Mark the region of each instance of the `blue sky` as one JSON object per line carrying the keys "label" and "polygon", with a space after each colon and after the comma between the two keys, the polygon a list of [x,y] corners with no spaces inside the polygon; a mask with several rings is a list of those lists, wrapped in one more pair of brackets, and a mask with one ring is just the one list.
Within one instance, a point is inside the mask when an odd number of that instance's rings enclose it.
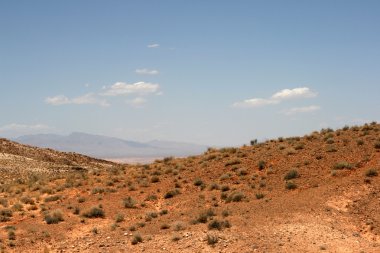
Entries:
{"label": "blue sky", "polygon": [[210,145],[241,145],[255,138],[262,139],[281,136],[302,135],[321,128],[359,124],[380,119],[380,1],[316,1],[152,1],[84,1],[0,1],[0,136],[11,137],[24,134],[41,133],[68,133],[76,131],[113,136],[132,140],[145,141],[154,139],[184,141]]}

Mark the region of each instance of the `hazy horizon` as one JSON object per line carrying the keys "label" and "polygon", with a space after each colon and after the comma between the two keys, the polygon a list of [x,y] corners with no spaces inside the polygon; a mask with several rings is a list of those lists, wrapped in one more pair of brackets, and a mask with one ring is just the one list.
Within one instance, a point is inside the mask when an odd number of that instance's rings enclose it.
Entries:
{"label": "hazy horizon", "polygon": [[143,142],[158,140],[184,142],[215,146],[238,146],[255,139],[263,140],[283,136],[303,135],[326,127],[334,128],[380,120],[380,61],[380,1],[374,1],[212,1],[73,1],[55,2],[43,0],[39,1],[0,1],[0,88],[0,137],[15,137],[23,135],[44,133],[61,134],[81,132]]}

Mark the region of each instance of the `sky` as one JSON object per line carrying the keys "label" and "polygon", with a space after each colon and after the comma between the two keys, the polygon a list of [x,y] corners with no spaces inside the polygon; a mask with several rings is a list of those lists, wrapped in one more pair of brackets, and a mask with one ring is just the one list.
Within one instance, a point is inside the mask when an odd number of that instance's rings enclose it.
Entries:
{"label": "sky", "polygon": [[244,0],[233,1],[213,0],[118,1],[80,0],[53,1],[43,0],[30,1],[0,0],[0,136],[9,138],[27,134],[49,133],[62,134],[81,132],[111,136],[136,141],[162,140],[179,141],[218,146],[237,146],[256,138],[261,140],[283,136],[303,135],[327,127],[335,128],[380,120],[380,1],[321,0],[315,1],[270,0],[266,1]]}

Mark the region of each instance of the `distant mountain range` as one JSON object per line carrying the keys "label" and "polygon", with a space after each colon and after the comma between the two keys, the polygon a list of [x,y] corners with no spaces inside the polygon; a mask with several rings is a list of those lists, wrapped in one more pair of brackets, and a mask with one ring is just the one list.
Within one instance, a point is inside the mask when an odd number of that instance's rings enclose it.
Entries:
{"label": "distant mountain range", "polygon": [[111,137],[76,132],[66,136],[65,135],[47,134],[27,135],[12,139],[20,143],[45,148],[49,148],[66,152],[74,152],[98,158],[109,159],[143,158],[155,157],[157,158],[169,156],[175,156],[179,157],[200,154],[206,151],[207,147],[202,145],[186,143],[156,140],[145,143],[125,140]]}

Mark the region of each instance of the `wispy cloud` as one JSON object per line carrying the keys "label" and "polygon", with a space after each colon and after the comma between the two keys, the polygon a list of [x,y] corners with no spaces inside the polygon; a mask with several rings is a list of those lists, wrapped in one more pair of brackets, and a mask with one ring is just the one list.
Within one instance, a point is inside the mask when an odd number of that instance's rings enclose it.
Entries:
{"label": "wispy cloud", "polygon": [[280,91],[275,93],[269,98],[256,98],[248,99],[234,103],[232,107],[243,108],[251,108],[263,106],[267,105],[271,105],[278,104],[285,100],[303,98],[310,98],[315,97],[319,94],[315,92],[310,90],[310,88],[306,87],[299,87],[301,88],[288,89],[284,89]]}
{"label": "wispy cloud", "polygon": [[286,89],[282,90],[274,94],[273,94],[271,98],[274,100],[297,99],[295,98],[308,98],[315,97],[319,94],[315,92],[306,87],[300,87],[302,88]]}
{"label": "wispy cloud", "polygon": [[107,96],[117,96],[124,95],[137,94],[141,95],[148,94],[152,94],[156,93],[159,89],[159,85],[157,84],[145,82],[138,82],[133,84],[129,84],[122,82],[117,82],[111,86],[106,88],[104,92],[100,95]]}
{"label": "wispy cloud", "polygon": [[152,44],[147,45],[148,48],[158,48],[160,45],[156,43]]}
{"label": "wispy cloud", "polygon": [[278,104],[279,102],[280,101],[270,99],[254,98],[253,99],[249,99],[239,102],[234,103],[233,106],[233,107],[242,108],[259,107],[267,105]]}
{"label": "wispy cloud", "polygon": [[300,113],[308,113],[320,110],[321,108],[320,106],[312,105],[310,106],[302,107],[298,107],[292,108],[283,112],[283,114],[288,115],[292,115]]}
{"label": "wispy cloud", "polygon": [[147,100],[144,98],[141,97],[137,97],[131,100],[127,101],[127,103],[134,107],[138,107],[137,108],[141,107],[146,104]]}
{"label": "wispy cloud", "polygon": [[145,68],[143,69],[137,69],[134,71],[138,74],[143,75],[158,75],[159,73],[159,71],[157,70],[150,70]]}
{"label": "wispy cloud", "polygon": [[103,86],[100,91],[96,93],[92,92],[81,96],[71,98],[64,95],[59,95],[45,98],[45,103],[51,105],[55,106],[68,105],[97,105],[102,107],[106,107],[110,106],[109,100],[113,97],[122,96],[131,96],[136,98],[129,100],[128,104],[129,103],[134,106],[140,106],[147,102],[146,97],[150,95],[162,95],[162,91],[159,90],[160,88],[159,84],[152,83],[146,82],[138,82],[131,84],[126,83],[122,82],[117,82],[112,85],[108,86]]}
{"label": "wispy cloud", "polygon": [[89,93],[82,96],[77,97],[73,98],[69,98],[63,95],[60,95],[46,98],[45,101],[48,104],[56,106],[63,105],[71,104],[82,105],[86,105],[84,104],[91,105],[98,105],[104,107],[110,106],[109,105],[109,103],[104,99],[100,99],[96,94],[92,93]]}

